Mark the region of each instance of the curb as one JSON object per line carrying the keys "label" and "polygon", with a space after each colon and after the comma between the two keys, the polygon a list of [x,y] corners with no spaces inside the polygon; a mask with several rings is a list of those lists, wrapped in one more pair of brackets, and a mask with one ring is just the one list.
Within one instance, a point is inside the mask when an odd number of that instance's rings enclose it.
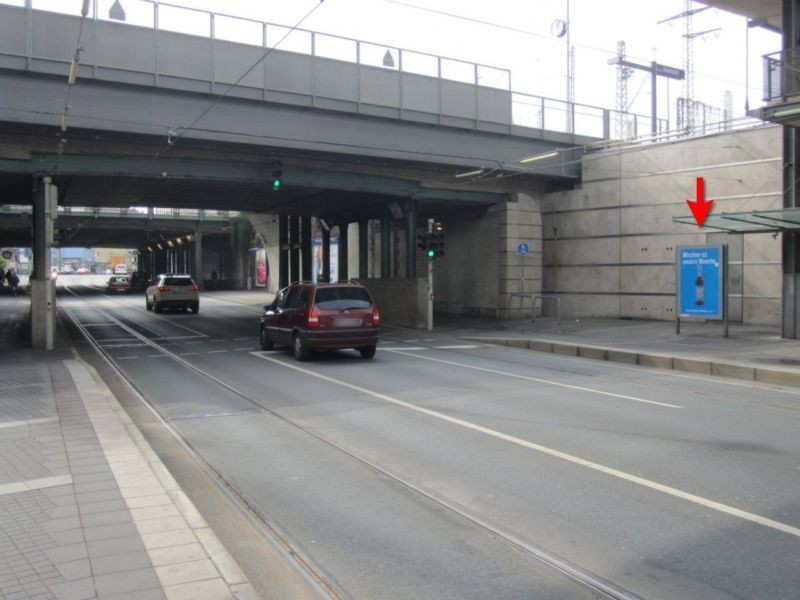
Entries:
{"label": "curb", "polygon": [[660,354],[600,346],[595,346],[536,338],[465,337],[466,340],[528,350],[600,360],[674,371],[735,379],[788,387],[800,387],[800,370],[781,369],[772,367],[764,367],[754,364],[675,355]]}

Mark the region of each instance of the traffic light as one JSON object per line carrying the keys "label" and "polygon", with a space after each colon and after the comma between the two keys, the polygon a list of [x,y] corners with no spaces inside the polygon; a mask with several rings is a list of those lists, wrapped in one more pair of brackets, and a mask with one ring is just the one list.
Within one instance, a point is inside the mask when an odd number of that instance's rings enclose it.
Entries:
{"label": "traffic light", "polygon": [[429,260],[434,260],[441,257],[445,254],[444,247],[444,227],[439,221],[433,224],[433,230],[431,234],[430,247],[428,254]]}
{"label": "traffic light", "polygon": [[423,250],[428,250],[430,241],[430,232],[424,232],[417,235],[417,247]]}
{"label": "traffic light", "polygon": [[272,166],[272,187],[274,191],[278,191],[281,186],[281,182],[282,172],[281,167],[282,165],[280,161],[273,161]]}

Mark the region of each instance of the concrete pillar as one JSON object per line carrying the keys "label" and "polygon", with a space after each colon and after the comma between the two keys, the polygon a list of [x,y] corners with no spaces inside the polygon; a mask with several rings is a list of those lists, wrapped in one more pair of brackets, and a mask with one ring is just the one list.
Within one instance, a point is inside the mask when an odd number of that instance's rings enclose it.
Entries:
{"label": "concrete pillar", "polygon": [[339,229],[338,256],[338,280],[345,281],[349,279],[348,268],[348,232],[349,224],[346,222],[339,222]]}
{"label": "concrete pillar", "polygon": [[50,250],[53,240],[53,222],[57,214],[57,189],[48,176],[37,181],[33,197],[33,271],[30,278],[31,288],[31,336],[32,348],[40,350],[53,350],[55,339],[55,284],[49,279],[50,267]]}
{"label": "concrete pillar", "polygon": [[406,220],[406,271],[405,276],[408,278],[416,278],[416,231],[417,209],[417,201],[412,199],[407,203],[405,212]]}
{"label": "concrete pillar", "polygon": [[[519,192],[515,202],[504,203],[499,213],[499,290],[497,316],[501,319],[522,319],[531,317],[533,297],[542,293],[542,225],[540,199]],[[518,253],[518,247],[523,241],[529,246],[529,253],[523,256]],[[553,301],[549,300],[546,305],[538,305],[552,314],[554,308]]]}
{"label": "concrete pillar", "polygon": [[279,231],[278,235],[279,239],[279,283],[280,289],[289,285],[289,260],[288,217],[284,215],[279,215]]}
{"label": "concrete pillar", "polygon": [[330,261],[331,257],[330,246],[330,229],[323,227],[322,230],[322,265],[323,263],[322,272],[322,282],[330,282],[331,278],[331,266]]}
{"label": "concrete pillar", "polygon": [[368,226],[369,223],[367,219],[363,219],[358,222],[358,233],[359,237],[358,241],[359,245],[359,278],[364,279],[368,278]]}
{"label": "concrete pillar", "polygon": [[313,280],[313,253],[312,242],[311,217],[301,217],[300,223],[301,225],[301,279],[307,281]]}

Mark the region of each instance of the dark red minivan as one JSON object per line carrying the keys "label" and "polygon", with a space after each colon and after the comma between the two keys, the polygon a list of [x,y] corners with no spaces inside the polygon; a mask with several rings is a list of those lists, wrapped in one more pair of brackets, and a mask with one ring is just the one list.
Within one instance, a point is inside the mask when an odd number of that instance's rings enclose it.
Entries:
{"label": "dark red minivan", "polygon": [[352,348],[359,351],[363,358],[368,359],[374,357],[379,337],[380,313],[367,289],[355,282],[321,283],[299,282],[280,290],[271,304],[265,306],[260,326],[259,340],[262,350],[271,350],[275,344],[291,347],[296,360],[307,360],[312,350],[323,350]]}

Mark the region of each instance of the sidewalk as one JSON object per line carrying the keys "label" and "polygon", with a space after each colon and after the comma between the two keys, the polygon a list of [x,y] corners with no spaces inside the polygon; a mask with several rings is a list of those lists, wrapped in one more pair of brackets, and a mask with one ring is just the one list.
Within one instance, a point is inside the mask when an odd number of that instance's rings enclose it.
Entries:
{"label": "sidewalk", "polygon": [[800,388],[800,340],[782,339],[778,329],[764,326],[749,326],[731,325],[728,338],[723,337],[723,326],[719,323],[681,322],[681,335],[675,334],[675,322],[613,319],[563,319],[561,323],[551,317],[522,321],[488,323],[484,320],[440,316],[436,322],[438,331],[447,331],[464,339],[527,349],[692,373],[732,378]]}
{"label": "sidewalk", "polygon": [[0,597],[8,600],[21,599],[213,599],[256,598],[253,588],[93,368],[71,354],[70,348],[60,347],[50,353],[25,350],[27,298],[0,298],[0,458]]}

